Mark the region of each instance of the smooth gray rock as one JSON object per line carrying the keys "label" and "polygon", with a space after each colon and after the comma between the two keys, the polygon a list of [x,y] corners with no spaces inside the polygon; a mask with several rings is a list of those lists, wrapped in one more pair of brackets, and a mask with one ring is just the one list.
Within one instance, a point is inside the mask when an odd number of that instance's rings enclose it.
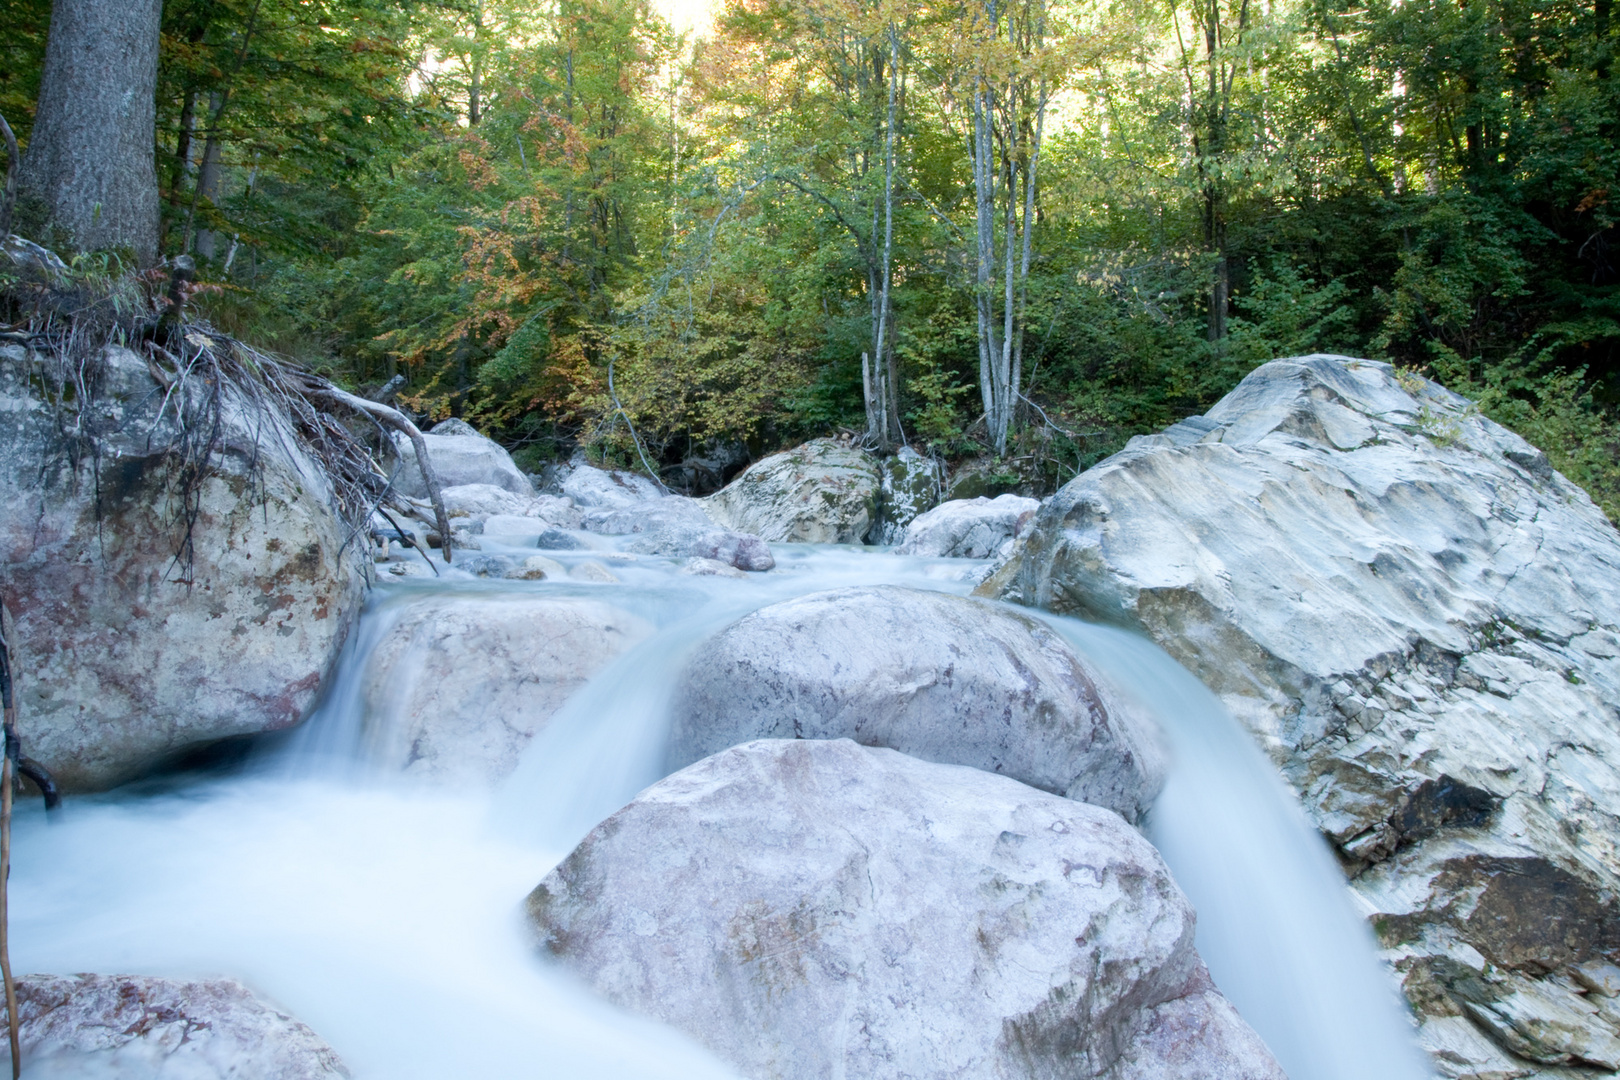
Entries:
{"label": "smooth gray rock", "polygon": [[1028,530],[1040,505],[1039,500],[1005,493],[993,499],[981,498],[947,501],[921,515],[911,523],[895,553],[905,555],[985,559],[1006,557],[1011,554],[1015,541]]}
{"label": "smooth gray rock", "polygon": [[1066,643],[1043,624],[1008,607],[934,592],[878,585],[822,592],[761,608],[716,635],[699,648],[681,675],[672,706],[670,766],[676,769],[732,745],[763,737],[821,739],[848,737],[866,745],[886,746],[930,761],[966,765],[1001,773],[1038,788],[1112,809],[1134,822],[1140,818],[1162,787],[1165,763],[1153,727],[1100,685]]}
{"label": "smooth gray rock", "polygon": [[84,424],[100,445],[99,457],[79,444],[77,460],[62,433],[80,421],[59,415],[37,390],[49,357],[0,347],[0,563],[4,565],[6,599],[17,619],[18,677],[25,752],[45,764],[69,790],[101,789],[123,782],[174,754],[225,738],[287,728],[300,722],[311,708],[359,609],[370,552],[364,538],[345,546],[346,529],[333,509],[325,474],[274,417],[252,415],[227,391],[221,413],[223,453],[196,491],[188,557],[178,474],[166,452],[178,435],[175,410],[142,358],[128,349],[110,348],[84,371],[94,396],[85,400]]}
{"label": "smooth gray rock", "polygon": [[717,560],[745,571],[766,571],[775,567],[775,560],[767,544],[756,536],[736,532],[715,523],[697,500],[673,495],[636,503],[629,507],[607,506],[585,511],[583,523],[586,530],[611,535],[631,535],[636,538],[623,546],[630,553]]}
{"label": "smooth gray rock", "polygon": [[[560,528],[571,529],[580,527],[582,515],[571,499],[548,494],[519,493],[491,484],[478,483],[444,487],[441,492],[447,513],[452,518],[465,517],[480,521],[495,516],[507,516],[539,518]],[[425,510],[431,522],[431,507]]]}
{"label": "smooth gray rock", "polygon": [[[448,421],[423,436],[441,489],[469,485],[490,485],[527,498],[535,494],[532,482],[515,464],[504,448],[460,422],[446,429],[451,433],[441,434],[438,430],[447,428]],[[394,484],[401,493],[414,498],[424,499],[429,496],[411,442],[403,434],[395,434],[392,440],[401,460]]]}
{"label": "smooth gray rock", "polygon": [[665,494],[651,479],[633,472],[604,470],[577,460],[571,467],[567,475],[561,482],[560,491],[583,509],[626,508],[644,502],[663,498]]}
{"label": "smooth gray rock", "polygon": [[[80,974],[68,976],[26,975],[17,980],[24,1076],[41,1080],[75,1080],[86,1077],[127,1077],[145,1080],[335,1080],[351,1076],[334,1050],[307,1025],[261,1001],[236,980],[176,980],[137,976]],[[0,1039],[0,1065],[9,1075],[10,1051],[5,1039]]]}
{"label": "smooth gray rock", "polygon": [[1005,1078],[1283,1080],[1281,1072],[1260,1040],[1215,991],[1194,949],[1194,914],[1151,845],[1113,813],[1053,796],[976,769],[934,764],[846,741],[761,740],[719,753],[654,785],[598,827],[531,893],[526,906],[544,948],[613,1002],[688,1032],[745,1075],[765,1080]]}
{"label": "smooth gray rock", "polygon": [[863,543],[877,520],[882,475],[877,456],[836,439],[816,439],[784,453],[769,456],[752,465],[724,489],[700,501],[713,520],[738,532],[756,535],[769,542]]}
{"label": "smooth gray rock", "polygon": [[363,677],[363,730],[370,757],[385,768],[453,787],[492,787],[512,772],[526,746],[568,698],[598,669],[652,632],[645,621],[600,601],[521,594],[497,598],[434,597],[379,616],[391,620],[367,661]]}
{"label": "smooth gray rock", "polygon": [[1487,1076],[1499,1070],[1478,1047],[1468,1051],[1459,1020],[1531,1063],[1608,1059],[1615,1051],[1574,1020],[1533,1020],[1579,1007],[1579,994],[1557,984],[1566,966],[1605,958],[1620,935],[1620,603],[1620,536],[1582,491],[1551,469],[1542,453],[1440,387],[1382,363],[1314,355],[1264,364],[1209,412],[1142,439],[1074,480],[1044,506],[1022,551],[984,587],[989,593],[1141,628],[1215,690],[1277,762],[1341,857],[1424,1021],[1422,1036],[1446,1076]]}

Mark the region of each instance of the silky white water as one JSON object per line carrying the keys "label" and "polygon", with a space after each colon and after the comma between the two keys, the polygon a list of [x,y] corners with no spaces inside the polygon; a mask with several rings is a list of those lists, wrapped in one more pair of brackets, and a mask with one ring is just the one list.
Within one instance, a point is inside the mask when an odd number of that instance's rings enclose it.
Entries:
{"label": "silky white water", "polygon": [[[50,823],[36,806],[18,808],[11,891],[14,970],[236,977],[312,1026],[339,1051],[358,1080],[724,1077],[731,1072],[684,1036],[601,1004],[571,978],[536,959],[519,914],[522,899],[589,828],[663,774],[668,696],[684,658],[708,635],[756,607],[824,588],[884,583],[965,593],[964,561],[904,559],[874,549],[776,546],[779,570],[740,581],[682,575],[665,559],[613,563],[622,585],[489,582],[450,572],[443,579],[378,588],[318,714],[292,737],[269,741],[241,767],[136,786],[103,796],[71,798]],[[1269,1043],[1294,1080],[1404,1080],[1424,1076],[1401,1013],[1335,866],[1275,773],[1202,687],[1153,645],[1121,633],[1055,618],[1054,625],[1117,684],[1161,718],[1172,753],[1173,775],[1153,814],[1151,833],[1200,913],[1199,946],[1217,982]],[[426,790],[377,773],[365,763],[359,672],[389,623],[413,599],[447,590],[488,595],[587,594],[624,607],[660,629],[593,677],[536,737],[515,774],[495,793]],[[24,1076],[70,1076],[44,1061]]]}

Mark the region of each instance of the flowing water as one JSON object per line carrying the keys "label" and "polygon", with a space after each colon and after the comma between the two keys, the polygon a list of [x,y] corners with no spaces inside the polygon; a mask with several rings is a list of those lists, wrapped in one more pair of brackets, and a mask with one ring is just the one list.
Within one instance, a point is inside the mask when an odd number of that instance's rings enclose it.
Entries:
{"label": "flowing water", "polygon": [[[36,806],[18,808],[11,890],[14,970],[236,977],[310,1024],[342,1054],[357,1080],[726,1078],[730,1070],[677,1032],[618,1012],[536,957],[519,915],[521,899],[591,827],[662,775],[669,694],[683,660],[706,636],[758,606],[821,589],[883,583],[967,593],[969,562],[903,558],[872,550],[781,545],[777,571],[740,580],[679,575],[673,562],[649,558],[613,563],[622,585],[481,581],[450,570],[442,579],[378,588],[316,716],[289,739],[267,740],[243,766],[152,781],[103,796],[72,798],[50,823]],[[1055,618],[1052,624],[1116,684],[1159,717],[1172,753],[1173,774],[1153,813],[1150,832],[1201,914],[1198,944],[1217,982],[1269,1043],[1294,1080],[1414,1080],[1427,1074],[1411,1045],[1410,1032],[1335,865],[1275,773],[1202,686],[1156,647],[1122,632]],[[489,595],[586,595],[613,603],[653,623],[658,631],[592,677],[534,740],[514,775],[495,793],[424,789],[381,774],[366,763],[361,673],[367,655],[409,602],[445,592]],[[23,1073],[33,1080],[86,1075],[83,1062],[39,1060]]]}

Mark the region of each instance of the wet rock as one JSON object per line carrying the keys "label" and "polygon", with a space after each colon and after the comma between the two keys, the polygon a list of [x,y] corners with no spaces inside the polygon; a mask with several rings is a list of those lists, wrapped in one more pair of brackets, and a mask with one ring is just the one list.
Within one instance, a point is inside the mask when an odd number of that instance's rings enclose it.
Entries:
{"label": "wet rock", "polygon": [[1010,555],[1015,541],[1030,528],[1040,504],[1038,500],[1004,493],[994,499],[980,498],[945,502],[917,518],[906,531],[896,554],[980,559],[1005,558]]}
{"label": "wet rock", "polygon": [[[183,1077],[189,1080],[334,1080],[351,1076],[334,1050],[305,1024],[259,1000],[236,980],[190,981],[119,975],[27,975],[17,981],[22,1057],[29,1077]],[[0,1038],[0,1063],[9,1070],[10,1048]]]}
{"label": "wet rock", "polygon": [[[513,462],[505,449],[461,421],[445,421],[423,436],[435,472],[441,488],[475,485],[488,485],[528,498],[535,494],[531,481]],[[425,499],[428,493],[410,440],[400,433],[392,437],[400,460],[394,486],[405,495]]]}
{"label": "wet rock", "polygon": [[879,519],[866,538],[869,543],[887,545],[897,544],[904,538],[907,527],[920,515],[934,507],[939,501],[942,479],[940,463],[902,446],[896,453],[880,462],[882,474],[879,504]]}
{"label": "wet rock", "polygon": [[713,559],[746,571],[765,571],[774,568],[775,561],[768,545],[757,536],[739,533],[714,523],[699,502],[682,496],[669,496],[636,504],[629,508],[609,507],[586,511],[583,525],[590,531],[613,535],[630,535],[636,537],[624,547],[630,553]]}
{"label": "wet rock", "polygon": [[836,439],[815,439],[792,450],[759,460],[723,490],[700,501],[712,520],[739,532],[756,535],[768,542],[863,543],[877,518],[882,474],[876,456]]}
{"label": "wet rock", "polygon": [[364,673],[364,736],[372,760],[406,775],[459,788],[492,786],[513,771],[523,750],[569,696],[598,669],[651,632],[645,621],[599,601],[526,594],[485,598],[430,598],[402,606],[372,652]]}
{"label": "wet rock", "polygon": [[602,824],[529,896],[527,910],[546,950],[617,1004],[682,1029],[749,1076],[928,1080],[968,1076],[1107,1078],[1187,1076],[1281,1080],[1282,1074],[1259,1039],[1214,990],[1193,948],[1193,913],[1151,845],[1113,813],[1046,794],[979,770],[934,764],[847,741],[768,740],[731,748],[660,781]]}
{"label": "wet rock", "polygon": [[572,499],[575,504],[584,509],[619,508],[630,507],[642,502],[664,498],[665,494],[652,480],[635,472],[603,470],[578,461],[572,464],[567,476],[560,481],[560,493]]}
{"label": "wet rock", "polygon": [[545,530],[535,538],[535,546],[542,549],[563,551],[574,550],[582,550],[587,548],[586,543],[566,530],[553,527]]}
{"label": "wet rock", "polygon": [[542,556],[532,556],[524,559],[520,564],[505,572],[506,579],[520,580],[557,580],[566,576],[566,570],[560,563]]}
{"label": "wet rock", "polygon": [[[481,522],[492,516],[510,516],[542,519],[549,524],[564,528],[578,528],[581,521],[581,513],[570,499],[546,494],[537,495],[516,493],[491,484],[467,484],[443,488],[441,493],[448,515],[453,519],[464,517]],[[424,509],[431,523],[431,508]]]}
{"label": "wet rock", "polygon": [[670,767],[680,767],[730,746],[757,738],[852,739],[862,744],[889,747],[929,761],[967,765],[1010,776],[1035,787],[1112,809],[1135,822],[1152,802],[1162,784],[1164,765],[1153,729],[1099,684],[1072,650],[1043,623],[1002,606],[943,594],[892,587],[860,587],[818,593],[762,608],[722,631],[699,648],[681,676],[672,707]]}
{"label": "wet rock", "polygon": [[690,558],[682,565],[680,573],[696,576],[715,576],[741,579],[746,577],[745,573],[726,562],[709,558]]}
{"label": "wet rock", "polygon": [[589,561],[576,564],[568,570],[568,577],[573,580],[593,583],[608,584],[617,584],[621,580],[600,562]]}
{"label": "wet rock", "polygon": [[227,395],[221,409],[223,454],[195,490],[189,542],[180,471],[166,453],[177,436],[174,407],[140,355],[110,348],[84,372],[92,394],[80,419],[99,446],[99,455],[69,445],[62,433],[80,420],[60,416],[35,390],[49,357],[0,347],[0,561],[5,567],[6,599],[17,619],[18,669],[28,754],[44,764],[67,790],[102,789],[127,780],[171,756],[228,737],[282,729],[298,724],[312,706],[358,611],[371,554],[366,537],[349,544],[321,469],[297,449],[296,436]]}
{"label": "wet rock", "polygon": [[1208,413],[1132,443],[1065,487],[1045,505],[1020,553],[982,588],[987,593],[1132,626],[1146,632],[1205,681],[1271,754],[1354,876],[1354,885],[1381,923],[1406,927],[1395,955],[1407,958],[1466,943],[1518,978],[1547,981],[1563,965],[1601,960],[1609,941],[1607,901],[1620,887],[1620,536],[1580,489],[1549,468],[1540,452],[1433,383],[1374,362],[1316,355],[1264,364]]}
{"label": "wet rock", "polygon": [[455,568],[477,577],[503,577],[518,564],[516,559],[505,555],[491,554],[465,555],[453,563]]}

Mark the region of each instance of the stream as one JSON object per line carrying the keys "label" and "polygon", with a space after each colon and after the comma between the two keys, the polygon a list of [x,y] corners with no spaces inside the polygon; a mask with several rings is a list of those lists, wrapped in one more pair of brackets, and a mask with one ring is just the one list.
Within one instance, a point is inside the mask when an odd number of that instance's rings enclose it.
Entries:
{"label": "stream", "polygon": [[[243,761],[68,800],[52,821],[34,803],[17,808],[11,900],[13,970],[235,977],[309,1024],[341,1054],[357,1080],[476,1078],[708,1078],[735,1074],[682,1034],[616,1010],[537,957],[519,912],[522,899],[592,826],[662,776],[671,689],[685,658],[710,634],[756,608],[801,594],[849,585],[891,584],[967,594],[969,561],[899,557],[873,548],[773,544],[779,568],[739,580],[677,573],[678,561],[644,557],[609,562],[620,584],[481,580],[441,565],[442,577],[381,584],[374,592],[314,718],[291,735],[262,738]],[[1413,1080],[1430,1075],[1413,1046],[1410,1025],[1333,859],[1272,767],[1205,688],[1157,647],[1122,631],[1043,616],[1110,681],[1159,719],[1172,755],[1172,773],[1148,829],[1199,913],[1198,946],[1219,987],[1266,1040],[1293,1080]],[[368,765],[361,674],[367,654],[408,603],[442,593],[488,597],[592,596],[646,619],[658,630],[597,673],[532,741],[515,773],[492,794],[412,785]],[[23,1072],[31,1080],[95,1076],[143,1077],[137,1061],[97,1075],[81,1060],[39,1059]],[[613,551],[546,553],[563,562],[612,557]]]}

